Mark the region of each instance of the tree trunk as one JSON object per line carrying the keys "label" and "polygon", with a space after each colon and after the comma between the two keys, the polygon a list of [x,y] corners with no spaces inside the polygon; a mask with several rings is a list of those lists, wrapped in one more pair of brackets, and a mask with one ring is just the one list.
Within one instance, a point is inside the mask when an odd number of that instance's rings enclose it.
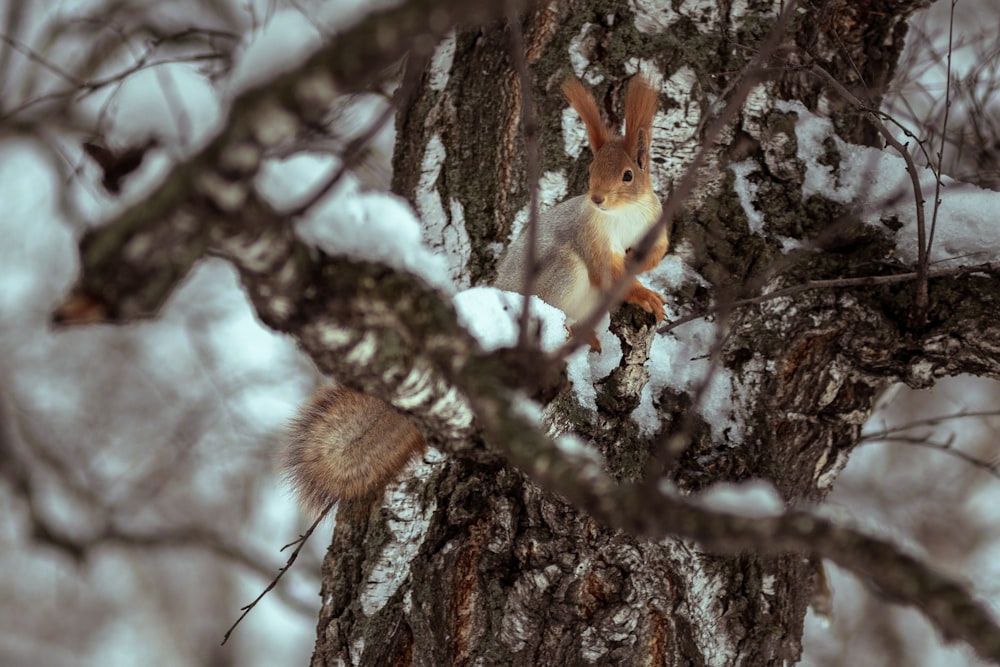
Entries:
{"label": "tree trunk", "polygon": [[[497,665],[501,664],[758,665],[794,664],[800,656],[803,618],[812,593],[815,564],[806,554],[713,556],[684,539],[645,540],[607,527],[502,463],[436,456],[391,490],[382,507],[341,509],[323,573],[323,601],[313,665]],[[573,423],[573,430],[597,444],[618,481],[635,483],[664,472],[683,490],[694,491],[716,482],[763,478],[773,483],[788,504],[822,500],[842,467],[876,398],[888,383],[902,379],[917,385],[964,365],[929,353],[935,341],[974,330],[971,321],[951,317],[916,330],[905,326],[912,290],[909,286],[824,289],[731,311],[717,361],[733,378],[732,429],[708,422],[690,393],[665,391],[657,400],[662,427],[656,436],[643,436],[630,417],[645,378],[629,384],[622,369],[599,389],[599,414],[590,416],[565,394],[547,408],[550,423]],[[810,279],[858,276],[886,255],[893,242],[834,202],[802,198],[803,171],[795,156],[795,114],[776,108],[776,99],[798,100],[813,112],[822,107],[846,141],[878,146],[879,134],[862,114],[844,103],[808,66],[817,63],[876,109],[901,49],[912,2],[893,2],[876,12],[832,2],[810,4],[797,12],[769,62],[768,75],[718,141],[710,145],[699,185],[673,226],[672,244],[710,283],[710,288],[671,293],[671,302],[692,311],[747,295],[740,286],[776,286]],[[727,97],[775,24],[779,3],[686,2],[674,11],[667,3],[575,1],[542,4],[521,21],[539,123],[542,171],[565,174],[569,197],[586,189],[586,156],[569,157],[562,142],[560,83],[571,74],[584,77],[604,110],[620,113],[623,85],[639,61],[666,80],[652,146],[661,185],[677,181],[703,142],[708,112]],[[490,280],[496,259],[495,244],[508,242],[513,221],[528,201],[520,104],[524,101],[505,23],[458,32],[441,45],[398,119],[394,185],[412,201],[435,243],[446,246],[460,237],[472,251],[454,274],[473,284]],[[768,221],[767,235],[751,231],[735,190],[731,162],[756,157],[757,207]],[[650,322],[626,306],[615,327],[634,343],[641,367],[654,336]],[[782,257],[778,235],[818,244],[823,250]],[[996,284],[984,278],[983,299],[996,299]]]}
{"label": "tree trunk", "polygon": [[[208,253],[232,260],[262,322],[294,336],[323,372],[406,411],[433,450],[377,504],[342,503],[324,572],[314,665],[604,664],[769,665],[795,663],[819,558],[830,558],[893,598],[918,607],[947,638],[962,638],[986,658],[1000,662],[1000,626],[966,588],[894,546],[808,511],[829,492],[879,394],[893,381],[924,387],[947,373],[1000,377],[1000,254],[980,266],[938,271],[928,287],[903,249],[900,215],[887,212],[872,225],[862,196],[842,197],[841,179],[857,178],[856,155],[882,156],[877,108],[896,63],[916,0],[867,4],[571,0],[550,3],[405,0],[344,30],[295,69],[236,96],[225,124],[213,141],[175,166],[159,188],[80,239],[81,277],[55,317],[66,323],[123,322],[154,315],[194,263]],[[419,212],[429,244],[459,258],[451,272],[461,285],[490,281],[498,251],[528,214],[527,151],[520,120],[527,104],[537,111],[543,203],[585,192],[587,160],[562,133],[571,125],[558,89],[571,73],[590,85],[603,112],[618,122],[625,82],[638,68],[663,79],[651,157],[675,253],[656,277],[674,323],[658,332],[650,317],[629,305],[611,319],[623,352],[619,366],[597,382],[594,411],[564,387],[564,364],[533,349],[484,350],[460,322],[452,298],[397,263],[362,258],[360,249],[305,243],[292,227],[296,213],[282,213],[254,188],[254,179],[275,148],[313,134],[340,92],[365,88],[409,53],[397,131],[393,186]],[[757,501],[719,507],[700,492],[720,482],[763,481]],[[597,453],[552,437],[567,432],[589,441]],[[545,404],[544,426],[536,422],[526,394]],[[528,13],[507,26],[496,19],[527,6]]]}

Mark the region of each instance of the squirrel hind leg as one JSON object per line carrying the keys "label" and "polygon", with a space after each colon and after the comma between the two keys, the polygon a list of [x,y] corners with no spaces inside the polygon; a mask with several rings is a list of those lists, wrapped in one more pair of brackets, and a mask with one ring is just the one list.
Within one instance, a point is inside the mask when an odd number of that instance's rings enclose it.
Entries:
{"label": "squirrel hind leg", "polygon": [[412,458],[426,450],[426,444],[421,434],[402,414],[383,401],[342,387],[328,386],[320,389],[291,424],[283,465],[285,476],[306,508],[317,515],[333,502],[375,497],[402,471]]}

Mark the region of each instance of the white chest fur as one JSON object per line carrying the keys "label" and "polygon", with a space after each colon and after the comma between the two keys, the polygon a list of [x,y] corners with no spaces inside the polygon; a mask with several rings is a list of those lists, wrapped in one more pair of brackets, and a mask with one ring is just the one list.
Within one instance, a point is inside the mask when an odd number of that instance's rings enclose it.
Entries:
{"label": "white chest fur", "polygon": [[606,237],[609,247],[614,254],[623,255],[625,251],[634,246],[658,220],[662,210],[659,200],[653,194],[650,197],[608,210],[596,209],[593,214],[593,223],[599,226]]}

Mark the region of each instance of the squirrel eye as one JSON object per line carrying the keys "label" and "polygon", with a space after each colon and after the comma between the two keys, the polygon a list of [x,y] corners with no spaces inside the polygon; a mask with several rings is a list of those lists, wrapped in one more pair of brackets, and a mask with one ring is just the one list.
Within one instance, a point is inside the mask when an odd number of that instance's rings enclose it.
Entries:
{"label": "squirrel eye", "polygon": [[631,170],[625,170],[624,174],[623,175],[623,182],[629,182],[633,180],[633,175]]}

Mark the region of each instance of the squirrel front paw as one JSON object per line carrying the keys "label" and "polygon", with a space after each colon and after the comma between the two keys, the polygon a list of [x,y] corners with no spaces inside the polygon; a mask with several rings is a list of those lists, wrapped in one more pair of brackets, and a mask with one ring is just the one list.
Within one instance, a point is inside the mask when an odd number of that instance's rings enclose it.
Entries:
{"label": "squirrel front paw", "polygon": [[626,296],[625,301],[638,306],[647,312],[651,313],[656,317],[657,321],[663,321],[665,317],[664,305],[665,299],[661,294],[644,286],[636,280],[634,280],[630,289]]}

